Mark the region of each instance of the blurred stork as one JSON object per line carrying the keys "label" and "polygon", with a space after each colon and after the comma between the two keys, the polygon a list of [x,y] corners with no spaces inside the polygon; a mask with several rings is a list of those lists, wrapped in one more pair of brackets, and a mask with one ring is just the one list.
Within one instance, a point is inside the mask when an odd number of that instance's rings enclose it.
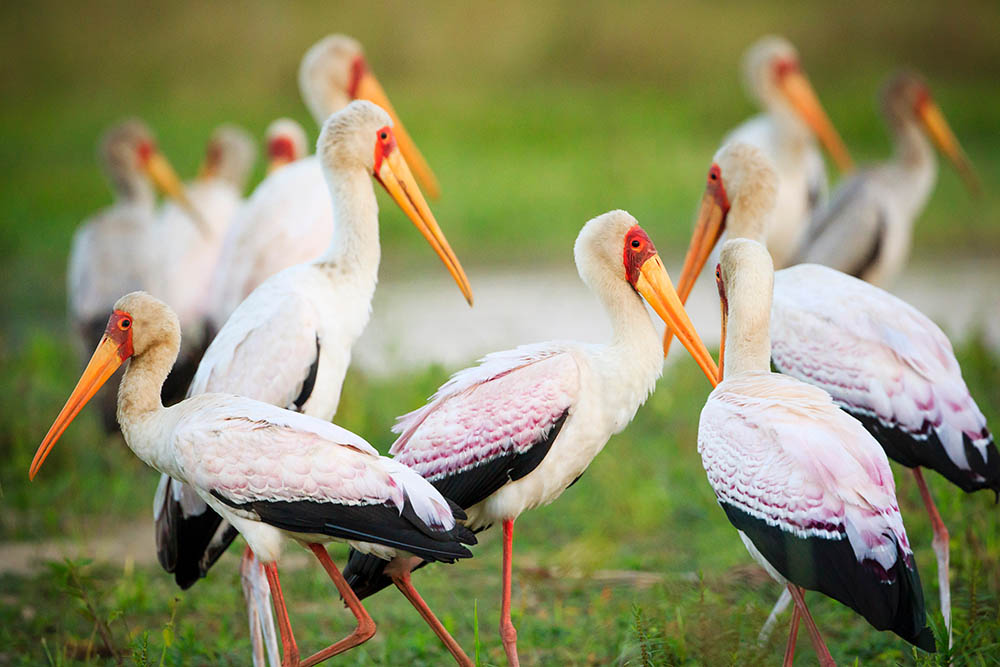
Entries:
{"label": "blurred stork", "polygon": [[152,235],[152,247],[155,253],[153,279],[146,290],[169,305],[181,320],[183,341],[178,360],[164,385],[164,400],[168,405],[183,398],[212,334],[207,330],[208,294],[210,285],[227,231],[243,201],[242,194],[257,155],[256,143],[243,128],[226,124],[215,129],[206,145],[205,155],[196,179],[186,186],[187,193],[205,226],[200,229],[195,227],[188,212],[175,204],[167,203],[162,209]]}
{"label": "blurred stork", "polygon": [[[422,195],[400,151],[391,116],[372,102],[355,101],[326,120],[316,150],[328,184],[327,194],[338,223],[323,255],[314,261],[283,270],[263,282],[240,305],[208,346],[190,386],[190,395],[221,391],[248,397],[326,420],[334,418],[353,346],[368,322],[380,264],[377,203],[371,176],[383,186],[438,254],[471,306],[472,294],[468,279]],[[235,538],[237,531],[200,499],[195,491],[163,474],[154,504],[159,561],[183,589],[195,584]],[[264,601],[249,613],[268,622],[270,614]]]}
{"label": "blurred stork", "polygon": [[[500,633],[509,664],[517,666],[516,632],[510,617],[513,523],[522,512],[554,501],[582,475],[613,434],[623,430],[655,387],[663,366],[660,340],[644,304],[643,297],[663,319],[678,330],[682,341],[706,374],[714,378],[718,370],[680,304],[653,243],[633,217],[624,211],[611,211],[586,223],[575,244],[575,260],[582,280],[602,303],[614,328],[614,341],[605,345],[558,341],[528,345],[488,355],[480,365],[456,373],[423,407],[399,419],[394,431],[401,434],[389,452],[430,481],[440,492],[468,512],[467,526],[477,531],[499,522],[503,530],[503,581]],[[409,583],[409,573],[420,561],[385,564],[355,552],[349,559],[344,576],[361,599],[393,583]]]}
{"label": "blurred stork", "polygon": [[[218,328],[247,295],[268,277],[287,267],[316,259],[330,243],[335,221],[319,160],[314,156],[301,159],[273,172],[258,185],[227,242],[231,259],[215,278],[212,297],[213,321]],[[368,68],[359,42],[345,35],[331,35],[321,40],[307,51],[300,65],[299,84],[302,96],[318,125],[322,126],[327,117],[355,99],[370,100],[390,113],[400,150],[417,179],[434,199],[438,196],[439,188],[433,174],[396,115],[380,84]]]}
{"label": "blurred stork", "polygon": [[899,511],[892,472],[883,449],[858,421],[841,411],[825,391],[790,377],[770,372],[769,319],[773,273],[771,259],[762,243],[736,237],[723,244],[717,276],[723,315],[722,379],[708,397],[699,421],[698,446],[706,473],[719,503],[752,556],[770,575],[785,586],[796,602],[784,665],[791,665],[799,619],[804,619],[821,665],[834,663],[804,602],[803,589],[817,590],[855,610],[878,630],[890,630],[925,651],[935,651],[934,637],[927,625],[919,575]]}
{"label": "blurred stork", "polygon": [[[375,624],[351,590],[322,544],[339,540],[382,558],[413,557],[450,562],[472,555],[463,544],[475,544],[475,537],[457,521],[465,516],[419,475],[392,459],[380,456],[363,438],[328,422],[232,394],[212,393],[195,396],[166,409],[161,402],[161,387],[180,348],[180,326],[176,315],[164,303],[141,291],[119,298],[107,324],[106,331],[74,391],[40,445],[29,471],[33,479],[57,440],[93,394],[128,360],[119,391],[118,412],[123,435],[130,448],[148,465],[189,485],[201,499],[237,528],[264,566],[276,608],[283,647],[283,665],[313,665],[368,640],[375,632]],[[300,661],[280,586],[276,563],[288,538],[308,547],[322,564],[359,623],[348,637]]]}
{"label": "blurred stork", "polygon": [[305,131],[299,123],[289,118],[280,118],[270,123],[265,132],[265,142],[268,159],[267,171],[270,173],[281,167],[294,162],[308,155],[308,143]]}
{"label": "blurred stork", "polygon": [[746,51],[743,61],[747,90],[765,111],[741,124],[725,137],[723,144],[739,141],[756,146],[772,160],[777,171],[780,185],[774,218],[765,241],[778,269],[786,266],[797,248],[811,213],[826,198],[827,182],[823,159],[814,139],[815,134],[842,172],[854,168],[846,148],[826,114],[801,67],[798,53],[793,45],[782,37],[766,36],[755,43]]}
{"label": "blurred stork", "polygon": [[[1000,494],[1000,457],[985,419],[968,390],[951,345],[939,327],[909,304],[874,286],[827,267],[807,263],[775,272],[770,336],[772,360],[779,371],[824,389],[841,408],[859,420],[892,459],[912,469],[932,523],[942,612],[947,627],[951,630],[948,542],[949,537],[920,469],[932,468],[967,492],[990,488]],[[730,144],[719,150],[710,169],[699,217],[678,285],[679,297],[685,302],[711,249],[725,229],[730,238],[745,238],[760,241],[765,237],[768,212],[776,187],[776,176],[766,157],[747,144]],[[785,595],[775,610],[779,612],[789,600]]]}
{"label": "blurred stork", "polygon": [[894,139],[895,154],[891,160],[863,169],[841,184],[827,204],[815,211],[793,263],[813,263],[826,265],[879,286],[890,287],[905,265],[911,246],[913,224],[924,208],[934,186],[937,174],[937,161],[927,137],[952,161],[972,194],[978,194],[981,188],[972,166],[931,96],[925,81],[913,71],[900,71],[888,79],[881,94],[882,110]]}
{"label": "blurred stork", "polygon": [[[115,203],[82,222],[75,232],[70,248],[67,275],[68,308],[74,342],[85,363],[88,351],[100,337],[108,310],[121,295],[137,289],[149,289],[153,278],[154,256],[151,240],[155,217],[155,188],[178,201],[185,209],[192,210],[192,204],[173,168],[158,150],[152,132],[142,121],[131,119],[117,124],[106,131],[99,141],[98,160],[105,172],[115,196]],[[104,392],[100,400],[103,423],[109,432],[117,430],[114,392]]]}

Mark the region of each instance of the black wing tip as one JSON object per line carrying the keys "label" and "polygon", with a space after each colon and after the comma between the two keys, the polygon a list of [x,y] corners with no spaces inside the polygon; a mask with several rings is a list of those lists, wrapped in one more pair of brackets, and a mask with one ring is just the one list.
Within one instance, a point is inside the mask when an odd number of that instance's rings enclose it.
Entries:
{"label": "black wing tip", "polygon": [[916,636],[911,638],[906,638],[909,642],[918,648],[930,653],[936,653],[937,651],[935,638],[933,632],[928,626],[924,626]]}

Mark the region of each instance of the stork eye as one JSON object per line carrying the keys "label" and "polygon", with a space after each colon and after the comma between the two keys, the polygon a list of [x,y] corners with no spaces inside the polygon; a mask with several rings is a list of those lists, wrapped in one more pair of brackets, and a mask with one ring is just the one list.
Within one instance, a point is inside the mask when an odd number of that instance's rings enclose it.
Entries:
{"label": "stork eye", "polygon": [[631,246],[634,248],[638,248],[642,245],[641,244],[640,240],[634,238],[631,242]]}
{"label": "stork eye", "polygon": [[709,176],[711,180],[718,180],[718,175],[716,172],[712,171]]}
{"label": "stork eye", "polygon": [[119,323],[119,328],[122,330],[127,330],[131,325],[131,320],[127,318],[123,318]]}
{"label": "stork eye", "polygon": [[380,133],[380,139],[383,140],[383,141],[388,139],[388,133],[384,131]]}

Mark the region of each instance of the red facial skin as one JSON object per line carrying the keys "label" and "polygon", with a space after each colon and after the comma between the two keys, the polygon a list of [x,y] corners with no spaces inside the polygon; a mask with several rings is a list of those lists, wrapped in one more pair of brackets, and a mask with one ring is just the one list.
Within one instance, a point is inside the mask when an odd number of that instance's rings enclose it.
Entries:
{"label": "red facial skin", "polygon": [[290,138],[285,136],[279,136],[272,139],[268,145],[268,155],[271,160],[283,159],[290,162],[296,159],[294,144]]}
{"label": "red facial skin", "polygon": [[926,105],[932,101],[931,95],[928,88],[925,86],[920,86],[920,90],[916,93],[914,103],[914,109],[915,113],[920,114],[925,105]]}
{"label": "red facial skin", "polygon": [[351,70],[351,77],[347,89],[348,96],[352,99],[356,99],[357,89],[363,76],[368,72],[367,65],[362,55],[358,55],[352,63]]}
{"label": "red facial skin", "polygon": [[629,229],[625,236],[623,260],[627,280],[634,287],[639,276],[642,265],[651,257],[657,254],[655,246],[644,230],[637,224]]}
{"label": "red facial skin", "polygon": [[709,171],[707,178],[706,191],[712,195],[724,214],[728,213],[730,205],[723,182],[720,168],[717,164],[713,163]]}
{"label": "red facial skin", "polygon": [[782,79],[788,74],[801,71],[800,69],[798,61],[794,59],[780,59],[774,63],[773,68],[775,78],[779,81]]}
{"label": "red facial skin", "polygon": [[377,139],[375,148],[374,175],[380,182],[379,173],[381,165],[384,159],[388,157],[397,146],[396,139],[390,126],[384,126],[376,133]]}
{"label": "red facial skin", "polygon": [[155,143],[151,141],[141,141],[137,147],[137,153],[141,163],[146,164],[155,152],[156,148]]}
{"label": "red facial skin", "polygon": [[114,310],[110,317],[104,334],[117,346],[117,353],[120,359],[124,361],[133,355],[133,345],[132,330],[133,318],[129,313],[119,310]]}

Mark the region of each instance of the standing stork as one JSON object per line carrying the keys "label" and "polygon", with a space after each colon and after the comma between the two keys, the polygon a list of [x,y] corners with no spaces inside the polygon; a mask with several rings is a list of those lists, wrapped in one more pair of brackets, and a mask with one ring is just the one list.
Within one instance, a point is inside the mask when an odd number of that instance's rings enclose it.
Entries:
{"label": "standing stork", "polygon": [[[313,665],[368,640],[375,632],[375,624],[351,590],[322,544],[332,541],[345,541],[360,550],[385,558],[413,556],[447,562],[472,556],[464,544],[475,544],[475,537],[457,521],[465,516],[420,476],[392,459],[380,456],[363,438],[328,422],[232,394],[209,393],[191,397],[167,409],[161,404],[161,387],[180,348],[180,327],[177,317],[164,303],[141,291],[119,298],[107,323],[106,331],[74,391],[43,440],[31,464],[29,476],[33,479],[54,445],[85,404],[121,365],[128,361],[119,390],[118,413],[124,439],[135,454],[152,468],[183,482],[241,533],[264,566],[278,616],[283,648],[283,665]],[[327,571],[359,624],[349,636],[301,662],[280,586],[276,564],[288,538],[309,547]]]}
{"label": "standing stork", "polygon": [[[383,186],[438,254],[471,306],[472,294],[468,279],[422,195],[400,151],[390,114],[368,101],[355,101],[326,120],[317,145],[317,155],[326,176],[328,197],[338,221],[325,253],[317,260],[283,270],[263,282],[238,307],[207,348],[190,387],[190,395],[220,391],[245,396],[326,420],[334,418],[353,345],[368,323],[380,260],[377,205],[372,176]],[[188,588],[201,578],[236,536],[236,529],[198,498],[197,493],[163,474],[154,502],[158,555],[162,567],[173,574],[179,587]],[[270,619],[263,600],[251,614]]]}
{"label": "standing stork", "polygon": [[784,665],[791,665],[799,617],[805,620],[821,665],[834,663],[806,607],[802,588],[819,591],[855,610],[878,630],[889,630],[923,650],[934,652],[936,643],[926,621],[920,579],[898,507],[892,472],[883,449],[861,424],[838,408],[827,392],[796,379],[770,372],[771,343],[769,337],[773,266],[765,247],[754,240],[733,238],[723,245],[717,277],[723,314],[722,379],[708,397],[699,420],[698,449],[716,498],[753,558],[790,592],[796,603]]}
{"label": "standing stork", "polygon": [[980,186],[972,166],[933,99],[925,82],[917,73],[903,70],[890,77],[881,93],[882,110],[894,140],[895,154],[892,160],[863,169],[841,184],[827,204],[815,211],[793,262],[823,264],[881,287],[890,286],[901,272],[908,257],[912,240],[913,224],[924,208],[934,186],[937,174],[937,162],[928,137],[952,162],[973,194],[980,193]]}
{"label": "standing stork", "polygon": [[[951,634],[948,535],[920,469],[932,468],[967,492],[989,488],[1000,494],[1000,457],[984,417],[967,388],[950,342],[937,325],[909,304],[879,288],[824,266],[807,264],[776,271],[771,318],[772,360],[778,370],[827,391],[838,405],[861,422],[882,446],[889,457],[912,470],[933,525],[942,615]],[[699,218],[677,288],[682,301],[686,300],[712,248],[725,229],[731,238],[763,239],[777,179],[765,156],[746,144],[730,144],[719,151],[710,169]],[[785,596],[775,609],[780,610],[788,600]]]}
{"label": "standing stork", "polygon": [[[642,299],[679,332],[682,341],[706,374],[714,378],[718,370],[680,304],[652,241],[631,215],[619,209],[590,220],[578,235],[574,251],[580,277],[604,306],[614,330],[613,342],[603,345],[561,341],[545,342],[487,355],[480,365],[456,373],[423,407],[400,418],[394,429],[400,436],[390,450],[396,460],[414,469],[469,514],[466,525],[476,531],[501,522],[503,530],[503,580],[500,633],[509,664],[517,666],[516,632],[510,617],[513,523],[524,511],[553,502],[580,477],[612,435],[623,430],[655,387],[664,363],[660,340]],[[401,587],[409,584],[409,573],[419,562],[385,564],[355,552],[349,559],[344,576],[361,599],[393,583]]]}
{"label": "standing stork", "polygon": [[[287,267],[316,259],[329,244],[336,222],[324,180],[324,173],[317,156],[303,158],[269,174],[257,187],[226,243],[231,247],[229,263],[221,267],[213,286],[213,321],[217,329],[249,293],[268,277]],[[370,100],[390,113],[399,149],[418,180],[433,199],[438,196],[439,188],[434,175],[400,121],[380,84],[368,68],[360,44],[352,38],[342,35],[331,35],[319,41],[304,54],[299,71],[299,84],[302,97],[319,127],[333,113],[341,109],[353,100]]]}
{"label": "standing stork", "polygon": [[195,228],[186,210],[169,202],[161,211],[150,240],[155,251],[154,280],[145,289],[168,304],[177,314],[181,322],[183,343],[179,357],[164,386],[164,401],[170,404],[183,398],[211,337],[208,327],[208,292],[227,231],[244,202],[242,194],[257,155],[254,139],[242,128],[232,125],[222,125],[215,129],[206,145],[205,155],[196,179],[185,186],[189,197],[206,226],[202,229]]}
{"label": "standing stork", "polygon": [[814,139],[814,134],[827,150],[841,171],[849,171],[853,165],[847,150],[820,103],[801,67],[798,53],[793,45],[782,37],[766,36],[755,43],[745,52],[743,63],[747,90],[765,111],[741,124],[725,137],[723,144],[738,141],[758,146],[773,162],[777,171],[780,185],[774,220],[767,237],[767,246],[778,268],[786,266],[797,248],[812,211],[825,199],[827,184],[823,159]]}
{"label": "standing stork", "polygon": [[[90,349],[100,337],[108,310],[121,295],[137,289],[149,289],[153,278],[151,267],[155,266],[151,236],[155,219],[155,188],[178,201],[189,211],[193,208],[180,180],[167,160],[158,150],[152,132],[142,121],[131,119],[117,124],[105,132],[98,144],[98,161],[103,168],[116,198],[114,203],[81,223],[73,236],[68,259],[67,282],[68,312],[75,344],[84,363]],[[114,392],[105,392],[100,399],[102,420],[109,433],[117,430]]]}

